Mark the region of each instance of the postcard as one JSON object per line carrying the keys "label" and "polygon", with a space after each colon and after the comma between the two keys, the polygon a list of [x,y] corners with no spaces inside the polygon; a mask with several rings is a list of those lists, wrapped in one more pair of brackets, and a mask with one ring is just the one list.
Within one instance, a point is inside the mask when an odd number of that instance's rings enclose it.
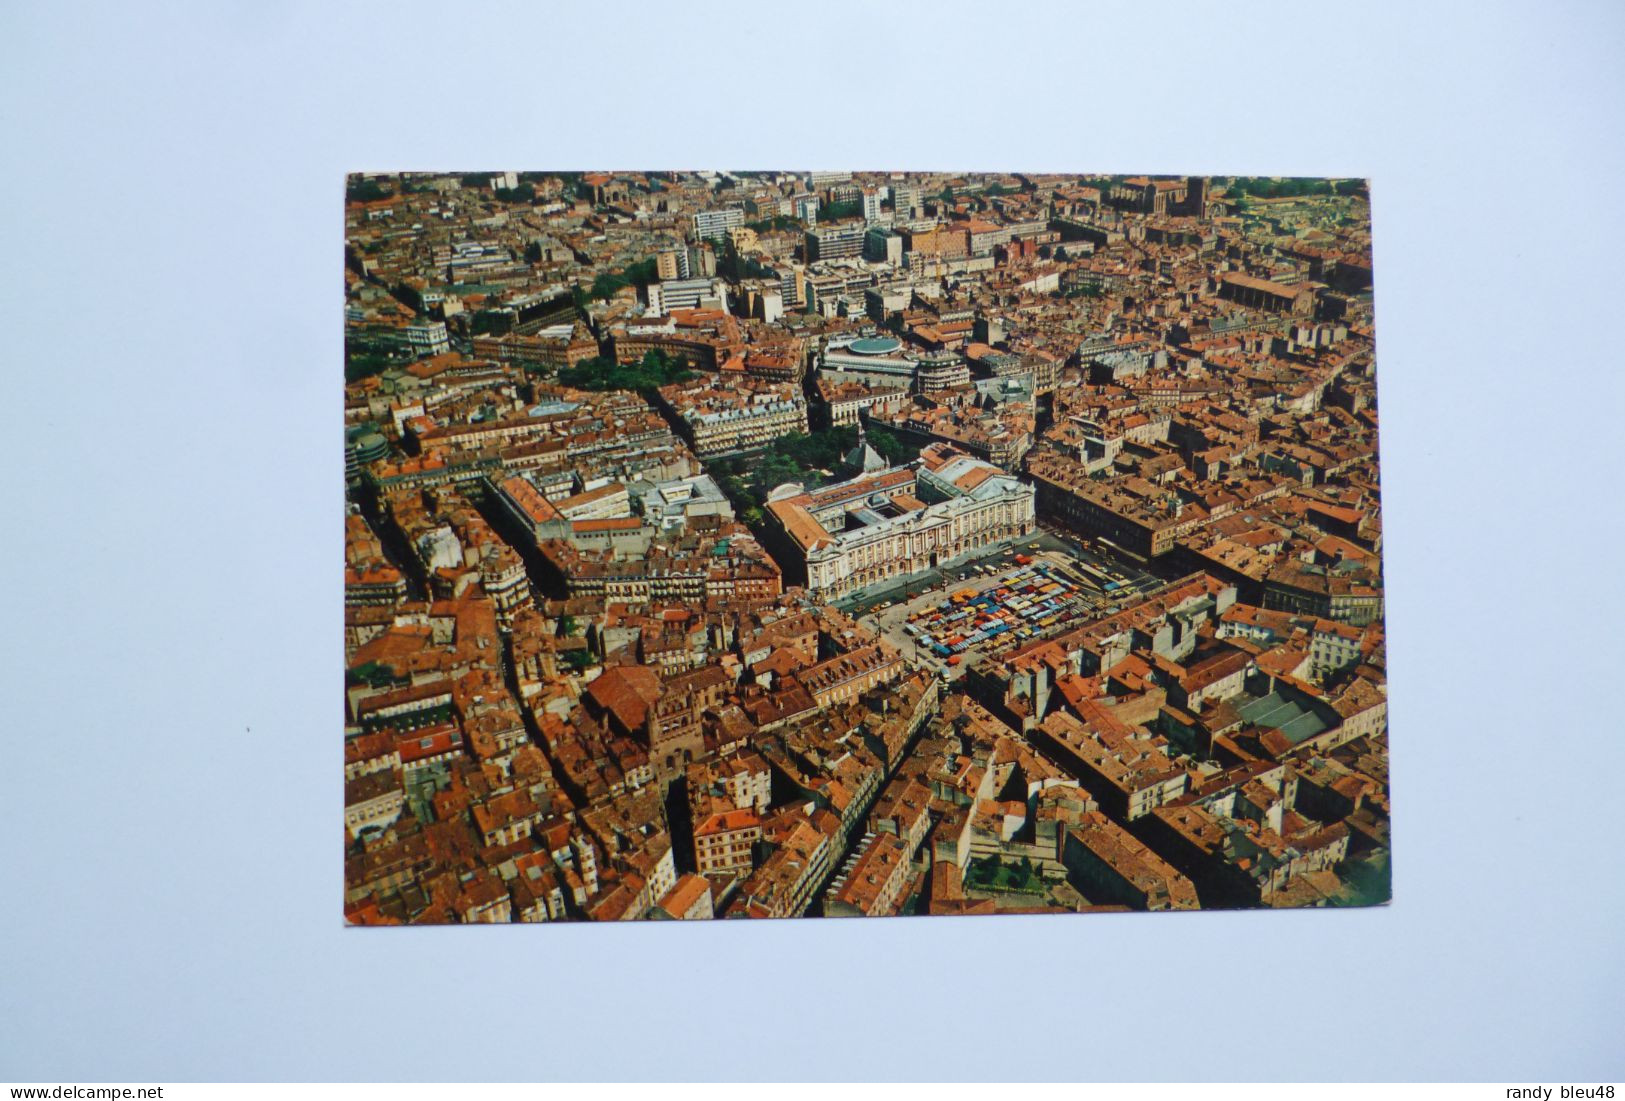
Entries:
{"label": "postcard", "polygon": [[344,920],[354,925],[1081,913],[1374,905],[1389,900],[1388,732],[1370,197],[1364,179],[1077,174],[690,170],[355,173],[345,198]]}

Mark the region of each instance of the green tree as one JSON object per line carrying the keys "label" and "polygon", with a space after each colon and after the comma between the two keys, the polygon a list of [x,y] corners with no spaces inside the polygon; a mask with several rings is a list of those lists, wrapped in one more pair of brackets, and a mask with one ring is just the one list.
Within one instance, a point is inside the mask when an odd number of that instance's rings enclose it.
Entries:
{"label": "green tree", "polygon": [[396,362],[387,356],[374,353],[364,353],[347,357],[345,372],[346,382],[355,382],[382,373]]}
{"label": "green tree", "polygon": [[349,185],[346,194],[347,200],[353,202],[372,202],[389,196],[391,192],[375,180],[367,179],[362,179]]}
{"label": "green tree", "polygon": [[1258,198],[1301,197],[1311,195],[1329,195],[1333,193],[1333,182],[1322,178],[1300,177],[1268,178],[1250,177],[1241,177],[1233,179],[1229,189],[1234,195],[1248,195]]}
{"label": "green tree", "polygon": [[848,201],[839,203],[821,203],[818,209],[818,218],[820,222],[829,222],[861,215],[863,209],[861,201]]}
{"label": "green tree", "polygon": [[801,230],[805,228],[803,223],[797,218],[781,215],[775,215],[769,218],[745,223],[746,227],[760,233],[787,230]]}
{"label": "green tree", "polygon": [[535,200],[535,191],[532,184],[525,182],[512,189],[504,188],[495,189],[494,195],[500,201],[506,203],[529,203]]}
{"label": "green tree", "polygon": [[867,439],[877,452],[891,465],[904,465],[918,458],[919,448],[907,443],[890,429],[883,425],[871,422],[866,429]]}
{"label": "green tree", "polygon": [[[755,525],[761,521],[768,494],[784,483],[816,485],[827,480],[827,474],[839,472],[844,457],[856,444],[857,429],[851,425],[815,433],[794,433],[779,437],[749,459],[735,457],[714,461],[708,468],[744,523]],[[891,464],[896,465],[917,459],[917,449],[905,443],[889,430],[879,424],[868,426],[867,438],[876,451]]]}
{"label": "green tree", "polygon": [[506,311],[494,310],[479,310],[470,318],[470,330],[472,335],[505,334],[511,329],[513,322],[513,315]]}
{"label": "green tree", "polygon": [[633,285],[643,287],[658,281],[658,265],[656,259],[651,257],[629,266],[624,273],[625,278]]}
{"label": "green tree", "polygon": [[373,661],[369,661],[347,671],[347,683],[353,686],[365,685],[374,688],[384,688],[396,682],[397,678],[392,667]]}
{"label": "green tree", "polygon": [[345,343],[345,373],[347,382],[355,382],[381,373],[389,368],[409,361],[411,357],[398,348],[357,337],[347,337]]}
{"label": "green tree", "polygon": [[400,283],[391,288],[391,292],[395,298],[409,307],[415,312],[421,313],[425,310],[421,294],[416,288],[404,283]]}
{"label": "green tree", "polygon": [[645,286],[658,280],[658,268],[656,260],[652,257],[631,265],[620,272],[607,272],[599,274],[594,280],[588,295],[591,299],[607,300],[627,286]]}
{"label": "green tree", "polygon": [[630,285],[630,281],[619,274],[606,272],[598,275],[593,281],[589,294],[592,299],[607,300],[615,295],[621,289]]}
{"label": "green tree", "polygon": [[638,364],[621,364],[603,357],[594,357],[582,361],[574,367],[561,369],[558,373],[559,383],[573,388],[593,391],[616,390],[633,390],[649,396],[660,387],[690,379],[693,374],[683,356],[671,356],[657,349],[649,351]]}

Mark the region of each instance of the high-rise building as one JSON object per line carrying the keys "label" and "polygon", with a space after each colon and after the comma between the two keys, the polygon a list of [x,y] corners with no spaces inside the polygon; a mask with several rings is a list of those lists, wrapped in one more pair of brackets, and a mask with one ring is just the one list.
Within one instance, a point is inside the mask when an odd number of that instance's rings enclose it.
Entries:
{"label": "high-rise building", "polygon": [[855,223],[807,231],[805,237],[807,262],[848,257],[859,257],[863,251],[866,228],[862,224]]}
{"label": "high-rise building", "polygon": [[866,222],[878,222],[883,220],[882,201],[883,203],[885,188],[863,188],[862,195],[863,216]]}
{"label": "high-rise building", "polygon": [[894,220],[900,222],[912,220],[919,216],[920,200],[920,189],[915,185],[897,186],[890,187]]}
{"label": "high-rise building", "polygon": [[734,206],[719,209],[696,212],[692,217],[694,235],[697,240],[726,240],[727,230],[744,225],[744,213],[741,207]]}
{"label": "high-rise building", "polygon": [[686,249],[670,249],[658,253],[656,257],[657,277],[662,281],[688,277],[688,258]]}
{"label": "high-rise building", "polygon": [[727,309],[728,297],[725,284],[710,278],[696,278],[679,280],[667,280],[648,285],[646,292],[647,303],[652,312],[665,313],[675,309],[709,308]]}
{"label": "high-rise building", "polygon": [[916,379],[919,390],[923,393],[930,394],[967,385],[970,380],[969,368],[963,358],[954,353],[939,353],[923,358],[920,363]]}
{"label": "high-rise building", "polygon": [[870,226],[865,233],[863,249],[864,258],[872,261],[901,264],[903,260],[903,242],[901,237],[884,226]]}
{"label": "high-rise building", "polygon": [[421,358],[444,354],[451,350],[446,325],[439,321],[430,321],[417,323],[406,326],[404,330],[407,344],[415,355]]}
{"label": "high-rise building", "polygon": [[682,268],[682,278],[712,277],[716,275],[716,255],[714,250],[704,244],[688,247],[685,253],[685,262]]}
{"label": "high-rise building", "polygon": [[843,183],[851,179],[851,171],[817,171],[809,173],[807,180],[809,189],[815,191],[833,184]]}

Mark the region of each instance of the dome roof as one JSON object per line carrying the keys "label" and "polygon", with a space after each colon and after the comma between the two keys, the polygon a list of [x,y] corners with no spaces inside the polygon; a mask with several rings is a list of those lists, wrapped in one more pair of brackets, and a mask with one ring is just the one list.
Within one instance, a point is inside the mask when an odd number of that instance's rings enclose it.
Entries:
{"label": "dome roof", "polygon": [[890,337],[876,337],[874,338],[861,338],[854,341],[849,345],[847,350],[854,354],[870,356],[880,356],[893,353],[901,349],[901,343],[898,339]]}

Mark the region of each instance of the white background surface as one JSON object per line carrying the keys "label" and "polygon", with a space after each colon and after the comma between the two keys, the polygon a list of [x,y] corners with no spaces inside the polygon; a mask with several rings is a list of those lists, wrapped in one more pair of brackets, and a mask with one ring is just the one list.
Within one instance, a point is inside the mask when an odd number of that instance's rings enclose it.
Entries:
{"label": "white background surface", "polygon": [[[511,5],[451,4],[7,5],[0,10],[4,363],[5,766],[0,793],[0,1080],[698,1077],[1429,1078],[1569,1081],[1624,1077],[1620,669],[1620,497],[1621,8],[1613,5],[1007,4],[811,4]],[[1371,176],[1373,182],[1389,617],[1396,904],[1373,911],[361,931],[341,927],[339,838],[341,201],[346,170],[666,167],[954,169]]]}

